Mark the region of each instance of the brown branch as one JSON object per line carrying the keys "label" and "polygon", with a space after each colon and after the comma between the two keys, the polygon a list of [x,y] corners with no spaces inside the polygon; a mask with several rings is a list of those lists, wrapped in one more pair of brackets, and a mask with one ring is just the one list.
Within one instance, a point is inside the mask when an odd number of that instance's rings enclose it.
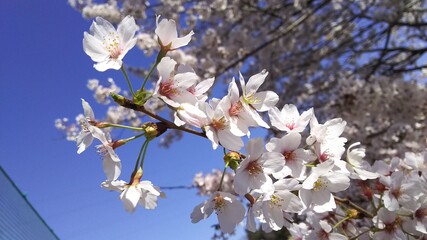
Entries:
{"label": "brown branch", "polygon": [[143,106],[135,104],[133,101],[122,96],[120,96],[114,93],[110,93],[111,96],[116,103],[123,107],[137,111],[145,114],[165,124],[166,124],[166,128],[170,129],[174,129],[186,132],[195,135],[205,138],[207,138],[205,134],[206,133],[195,131],[195,130],[184,127],[177,126],[172,122],[156,114],[149,111]]}
{"label": "brown branch", "polygon": [[373,218],[374,216],[370,213],[361,207],[354,203],[348,199],[338,198],[340,197],[334,196],[335,201],[345,204],[352,207],[361,213],[369,217],[369,218]]}

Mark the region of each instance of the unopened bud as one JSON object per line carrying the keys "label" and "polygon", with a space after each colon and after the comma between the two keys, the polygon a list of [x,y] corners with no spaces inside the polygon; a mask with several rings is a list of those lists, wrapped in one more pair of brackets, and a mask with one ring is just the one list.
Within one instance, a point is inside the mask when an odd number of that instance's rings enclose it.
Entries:
{"label": "unopened bud", "polygon": [[351,218],[357,218],[359,214],[359,212],[355,209],[349,209],[347,212],[347,216]]}
{"label": "unopened bud", "polygon": [[229,151],[224,157],[224,161],[231,169],[236,170],[239,165],[240,160],[241,161],[242,156],[239,152]]}
{"label": "unopened bud", "polygon": [[125,98],[124,97],[113,92],[111,92],[110,95],[113,99],[114,101],[120,105],[123,105],[125,101]]}
{"label": "unopened bud", "polygon": [[161,135],[167,130],[167,126],[165,123],[161,122],[154,123],[150,122],[149,122],[142,124],[141,128],[143,128],[146,134],[147,139],[152,139]]}

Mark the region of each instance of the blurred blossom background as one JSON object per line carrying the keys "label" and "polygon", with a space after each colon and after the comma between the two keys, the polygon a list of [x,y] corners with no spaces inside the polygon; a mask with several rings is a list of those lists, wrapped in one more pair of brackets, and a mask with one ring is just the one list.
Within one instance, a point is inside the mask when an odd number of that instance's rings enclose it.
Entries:
{"label": "blurred blossom background", "polygon": [[[202,202],[215,187],[223,165],[223,149],[213,150],[209,141],[191,135],[172,132],[150,144],[144,166],[144,178],[163,188],[168,198],[160,199],[155,210],[138,209],[132,214],[125,213],[117,194],[101,190],[100,183],[106,179],[101,167],[101,159],[94,146],[78,156],[74,140],[77,130],[74,125],[78,116],[83,112],[80,98],[85,99],[93,108],[97,118],[117,122],[125,122],[137,126],[149,119],[140,120],[139,115],[116,107],[108,98],[109,91],[124,94],[128,86],[120,71],[97,72],[92,61],[82,50],[83,31],[88,31],[94,17],[101,16],[115,24],[128,14],[134,16],[140,26],[137,46],[128,53],[124,60],[134,86],[141,86],[142,79],[153,62],[158,49],[154,35],[155,13],[178,21],[179,29],[186,33],[193,29],[195,34],[187,49],[174,51],[171,57],[177,61],[191,65],[202,78],[215,76],[217,80],[210,96],[223,97],[231,77],[237,77],[240,69],[246,78],[264,69],[271,72],[262,88],[275,91],[280,95],[279,109],[286,103],[294,103],[303,111],[313,106],[320,121],[340,116],[349,123],[345,133],[349,143],[360,141],[367,149],[368,162],[402,155],[406,151],[420,151],[426,148],[427,124],[426,56],[427,48],[427,8],[425,0],[409,1],[391,0],[375,1],[306,1],[302,0],[252,1],[215,0],[211,1],[145,1],[123,0],[96,1],[86,0],[55,1],[1,0],[0,5],[0,30],[1,34],[0,83],[1,109],[0,164],[45,221],[61,239],[182,239],[210,239],[215,233],[216,217],[211,217],[195,225],[191,223],[190,214],[195,206]],[[130,176],[143,139],[129,143],[116,151],[123,163],[122,176]],[[246,234],[241,226],[231,239],[246,239]],[[114,131],[113,138],[131,137],[132,132]],[[269,134],[263,130],[253,130],[251,138]],[[162,106],[153,103],[152,108],[162,110]],[[200,192],[195,186],[206,186]],[[226,183],[232,182],[227,174]]]}

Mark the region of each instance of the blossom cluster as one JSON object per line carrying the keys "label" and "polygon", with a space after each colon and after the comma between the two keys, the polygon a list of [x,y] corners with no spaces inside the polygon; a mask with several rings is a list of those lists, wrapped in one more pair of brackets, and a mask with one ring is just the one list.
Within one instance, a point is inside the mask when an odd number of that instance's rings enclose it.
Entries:
{"label": "blossom cluster", "polygon": [[[335,118],[320,124],[312,108],[301,112],[292,104],[287,104],[279,109],[276,105],[280,98],[274,91],[259,91],[268,76],[268,72],[264,70],[246,79],[241,73],[237,82],[234,78],[229,82],[227,94],[221,98],[209,98],[208,93],[215,79],[199,77],[191,67],[179,63],[167,54],[190,43],[193,31],[182,37],[178,37],[175,21],[157,18],[155,32],[160,51],[152,70],[157,69],[158,77],[152,91],[147,91],[144,83],[139,91],[134,91],[123,66],[123,57],[137,42],[136,32],[138,28],[133,17],[127,16],[119,24],[117,29],[105,19],[98,16],[88,32],[84,34],[83,48],[95,63],[94,68],[99,71],[122,70],[129,86],[131,100],[117,94],[120,90],[115,87],[109,92],[113,100],[125,109],[142,112],[160,121],[156,123],[135,124],[131,126],[120,125],[111,120],[97,121],[90,105],[82,99],[84,114],[79,120],[81,130],[76,139],[79,154],[86,150],[95,138],[102,143],[97,148],[103,159],[103,169],[107,179],[100,185],[105,189],[119,192],[126,211],[133,212],[138,203],[147,209],[156,209],[158,198],[166,195],[148,180],[142,180],[144,158],[150,141],[159,136],[169,129],[179,130],[207,138],[214,149],[224,148],[224,172],[218,171],[203,179],[200,174],[195,180],[195,185],[202,189],[200,195],[209,195],[208,199],[196,206],[191,214],[191,222],[196,223],[216,212],[221,232],[231,233],[245,218],[248,231],[257,231],[257,222],[264,231],[277,231],[286,227],[294,237],[304,239],[332,239],[363,238],[386,239],[426,238],[427,194],[426,182],[427,154],[407,154],[403,160],[395,158],[390,162],[378,161],[372,166],[364,159],[366,150],[355,143],[345,148],[347,139],[342,136],[347,123],[342,118]],[[129,182],[121,181],[121,160],[114,150],[140,137],[145,137]],[[373,205],[361,207],[347,199],[343,199],[337,196],[348,189],[352,181],[360,184],[364,198],[370,201]],[[167,105],[173,113],[173,120],[169,121],[150,111],[149,102],[154,99]],[[115,128],[127,128],[142,133],[128,139],[112,140],[108,129]],[[253,127],[272,128],[278,135],[265,142],[260,138],[250,138]],[[92,82],[90,88],[99,90],[101,96],[105,96],[103,89],[99,87],[97,82]],[[245,199],[249,202],[247,210],[243,204]],[[229,167],[235,174],[225,172]],[[100,97],[100,102],[105,101],[105,97]],[[151,70],[146,79],[150,78]],[[62,128],[62,122],[57,123]]]}

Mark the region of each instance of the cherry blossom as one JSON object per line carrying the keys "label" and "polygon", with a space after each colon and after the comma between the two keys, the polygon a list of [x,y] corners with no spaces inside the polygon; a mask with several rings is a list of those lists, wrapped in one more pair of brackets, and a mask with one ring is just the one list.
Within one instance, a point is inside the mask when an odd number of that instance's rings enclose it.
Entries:
{"label": "cherry blossom", "polygon": [[266,70],[261,71],[261,72],[250,77],[247,83],[245,81],[241,73],[239,78],[242,91],[241,101],[245,109],[252,117],[258,125],[267,128],[269,128],[268,124],[261,118],[257,111],[263,112],[268,110],[275,106],[279,99],[278,95],[274,92],[268,91],[257,92],[259,88],[264,82],[268,74]]}
{"label": "cherry blossom", "polygon": [[93,61],[97,62],[94,66],[95,69],[102,72],[111,69],[119,70],[122,65],[122,60],[129,50],[135,46],[137,38],[135,38],[135,34],[139,27],[137,26],[133,17],[127,16],[121,21],[116,30],[111,23],[101,17],[97,17],[90,27],[90,33],[85,32],[83,40],[83,48],[86,54],[90,56]]}
{"label": "cherry blossom", "polygon": [[90,105],[83,99],[81,99],[85,117],[80,120],[81,131],[80,132],[76,139],[78,149],[77,153],[79,154],[83,152],[88,146],[90,146],[94,139],[95,138],[99,140],[103,143],[107,144],[107,139],[104,132],[100,129],[91,124],[96,123],[94,113]]}
{"label": "cherry blossom", "polygon": [[247,154],[247,158],[241,162],[238,168],[237,167],[234,183],[234,188],[237,194],[243,195],[247,193],[253,189],[259,189],[262,191],[268,191],[273,188],[273,183],[271,179],[268,175],[271,174],[276,173],[282,170],[283,166],[282,162],[283,162],[281,154],[273,152],[265,152],[263,143],[262,139],[258,138],[256,139],[251,139],[248,143],[246,148]]}
{"label": "cherry blossom", "polygon": [[280,153],[283,157],[283,162],[284,166],[282,171],[272,174],[276,179],[280,179],[290,175],[295,178],[300,179],[305,178],[305,172],[306,168],[304,164],[315,160],[316,156],[309,150],[304,149],[299,147],[301,140],[301,135],[296,132],[292,132],[280,138],[271,138],[269,142],[265,145],[268,152],[276,152]]}
{"label": "cherry blossom", "polygon": [[206,113],[207,118],[206,119],[208,123],[201,128],[205,131],[207,137],[212,143],[213,149],[216,149],[220,144],[227,149],[235,151],[239,151],[243,146],[243,142],[241,138],[244,134],[243,133],[239,136],[234,135],[231,131],[230,127],[230,123],[225,114],[225,110],[221,108],[220,105],[215,103],[215,101],[211,101],[210,104],[206,103],[201,104],[202,111]]}
{"label": "cherry blossom", "polygon": [[220,227],[222,232],[227,233],[232,233],[237,225],[243,220],[245,213],[245,209],[240,201],[236,199],[236,198],[233,194],[217,191],[207,200],[200,204],[196,206],[191,214],[192,223],[196,223],[203,219],[207,218],[215,211],[217,215]]}
{"label": "cherry blossom", "polygon": [[359,145],[361,144],[357,142],[349,146],[347,150],[347,160],[348,162],[347,167],[351,173],[350,178],[356,179],[360,179],[364,180],[369,179],[375,179],[381,176],[377,173],[370,171],[370,165],[365,161],[363,159],[365,156],[365,149],[363,148],[353,148]]}
{"label": "cherry blossom", "polygon": [[123,203],[125,210],[131,213],[134,212],[136,207],[138,203],[146,209],[153,209],[157,207],[157,197],[165,198],[165,193],[161,192],[159,188],[155,186],[149,181],[145,180],[146,181],[140,181],[142,174],[142,169],[139,169],[133,177],[132,182],[124,186],[124,190],[120,193],[120,199]]}
{"label": "cherry blossom", "polygon": [[320,164],[313,168],[311,173],[303,183],[302,188],[299,192],[299,196],[301,199],[305,208],[312,207],[315,212],[321,213],[331,211],[336,208],[336,205],[333,197],[332,192],[337,192],[342,191],[348,188],[350,184],[350,179],[344,174],[332,171],[331,171],[334,166],[334,162],[330,160]]}
{"label": "cherry blossom", "polygon": [[304,131],[310,120],[313,114],[313,109],[308,109],[310,110],[305,111],[300,115],[295,105],[289,104],[285,104],[280,112],[277,107],[271,108],[268,112],[272,126],[282,131],[291,132],[300,132]]}
{"label": "cherry blossom", "polygon": [[153,95],[153,97],[157,97],[159,98],[169,105],[173,107],[179,107],[179,103],[190,103],[194,104],[197,102],[197,98],[191,93],[187,89],[194,85],[198,81],[199,77],[190,69],[183,65],[179,65],[177,69],[176,68],[177,62],[172,59],[168,57],[164,57],[157,66],[157,69],[159,73],[159,79],[157,82]]}
{"label": "cherry blossom", "polygon": [[192,31],[185,36],[179,38],[178,35],[176,27],[176,23],[173,19],[168,20],[166,19],[162,19],[159,23],[160,15],[158,15],[156,19],[156,26],[155,33],[156,33],[158,37],[158,41],[162,48],[163,49],[167,51],[174,50],[181,47],[185,46],[189,43],[194,32]]}
{"label": "cherry blossom", "polygon": [[392,212],[384,208],[381,208],[378,212],[377,216],[375,216],[372,220],[374,224],[377,228],[381,229],[382,231],[375,232],[373,235],[373,239],[375,240],[390,239],[403,240],[407,239],[406,235],[403,232],[399,226],[400,221],[399,218],[395,212]]}

